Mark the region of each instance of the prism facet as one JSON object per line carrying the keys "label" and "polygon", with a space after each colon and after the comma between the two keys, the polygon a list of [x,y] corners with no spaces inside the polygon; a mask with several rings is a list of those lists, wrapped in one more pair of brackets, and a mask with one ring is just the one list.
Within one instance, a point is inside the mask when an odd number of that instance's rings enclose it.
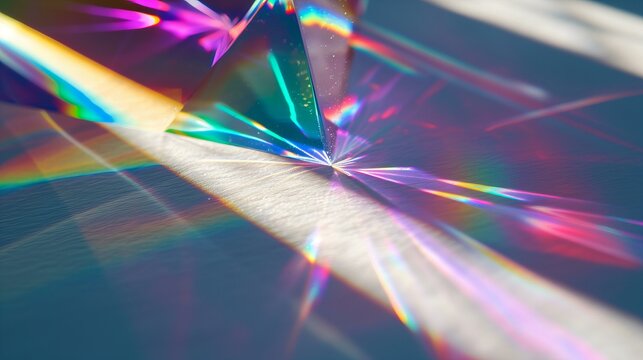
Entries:
{"label": "prism facet", "polygon": [[292,1],[259,1],[247,17],[247,25],[224,55],[214,66],[202,86],[187,102],[182,112],[171,126],[169,131],[199,138],[248,147],[277,154],[292,153],[301,156],[308,156],[323,149],[324,132],[320,113],[315,96],[311,73],[294,6]]}

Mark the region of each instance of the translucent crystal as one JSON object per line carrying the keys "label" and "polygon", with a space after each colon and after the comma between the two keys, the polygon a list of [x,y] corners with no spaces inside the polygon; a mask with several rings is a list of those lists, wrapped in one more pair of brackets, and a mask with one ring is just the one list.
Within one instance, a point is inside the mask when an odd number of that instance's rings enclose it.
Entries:
{"label": "translucent crystal", "polygon": [[307,157],[320,152],[324,146],[324,134],[320,112],[316,101],[311,72],[293,3],[289,1],[265,1],[257,4],[247,18],[247,25],[222,58],[216,63],[202,85],[188,101],[170,131],[204,139],[248,147],[279,154],[290,153]]}

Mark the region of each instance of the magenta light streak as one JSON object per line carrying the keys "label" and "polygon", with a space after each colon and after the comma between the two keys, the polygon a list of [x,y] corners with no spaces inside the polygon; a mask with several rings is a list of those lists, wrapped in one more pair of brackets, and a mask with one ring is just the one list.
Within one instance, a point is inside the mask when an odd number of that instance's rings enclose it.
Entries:
{"label": "magenta light streak", "polygon": [[214,58],[213,63],[220,58],[234,40],[236,35],[240,30],[236,28],[237,20],[232,20],[225,14],[219,14],[208,8],[198,1],[192,1],[186,5],[176,4],[171,5],[165,2],[156,0],[126,0],[128,1],[154,11],[157,15],[136,11],[86,5],[75,6],[76,10],[87,14],[121,20],[117,22],[72,27],[78,31],[95,31],[104,32],[142,29],[156,26],[182,40],[192,37],[197,37],[197,42],[206,52],[214,52]]}
{"label": "magenta light streak", "polygon": [[158,0],[127,0],[127,1],[152,9],[162,11],[169,11],[171,7],[170,6],[170,5],[162,1]]}
{"label": "magenta light streak", "polygon": [[92,25],[85,27],[85,31],[116,31],[133,30],[147,28],[159,24],[160,18],[156,16],[135,11],[126,10],[87,5],[79,5],[76,10],[89,14],[115,19],[124,20],[118,22],[98,24]]}

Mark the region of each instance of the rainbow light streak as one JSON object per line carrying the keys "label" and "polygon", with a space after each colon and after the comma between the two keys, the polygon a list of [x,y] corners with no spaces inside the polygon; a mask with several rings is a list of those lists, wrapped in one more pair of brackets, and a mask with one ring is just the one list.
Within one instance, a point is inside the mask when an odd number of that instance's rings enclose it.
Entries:
{"label": "rainbow light streak", "polygon": [[546,194],[525,191],[499,187],[478,184],[446,179],[437,179],[438,181],[459,187],[481,192],[488,194],[524,202],[546,199],[564,201],[568,202],[573,201],[579,201],[558,196]]}
{"label": "rainbow light streak", "polygon": [[[421,236],[419,230],[392,212],[391,215],[403,232],[414,244],[423,256],[430,263],[464,293],[477,303],[483,311],[496,321],[510,336],[541,354],[545,354],[552,358],[572,358],[597,359],[601,358],[585,344],[559,327],[542,318],[519,302],[515,300],[513,296],[499,287],[492,281],[465,262],[457,261],[457,256],[453,256],[448,249],[443,247],[429,237]],[[447,228],[448,233],[455,237],[459,242],[465,235],[452,228]],[[541,334],[549,334],[546,338]]]}
{"label": "rainbow light streak", "polygon": [[298,120],[297,115],[296,108],[287,86],[286,82],[277,60],[274,54],[270,51],[267,55],[267,59],[269,64],[278,83],[279,87],[288,106],[291,120],[297,127],[302,133],[306,134],[304,129]]}
{"label": "rainbow light streak", "polygon": [[[529,195],[533,195],[533,199],[513,196],[514,193],[523,194],[519,191],[476,184],[440,179],[413,168],[368,168],[364,169],[347,167],[344,172],[379,193],[377,188],[360,178],[359,174],[365,175],[404,186],[415,188],[422,192],[486,210],[499,215],[517,220],[542,234],[547,234],[591,250],[601,255],[600,261],[613,263],[616,258],[619,266],[639,266],[643,261],[643,248],[640,244],[643,239],[630,233],[602,224],[597,224],[598,220],[608,221],[614,218],[593,214],[591,220],[582,220],[588,214],[568,211],[561,209],[548,207],[530,206],[526,208],[496,204],[492,202],[455,193],[431,188],[431,184],[445,183],[463,188],[482,192],[524,202],[535,199],[551,198],[568,203],[568,199],[553,197],[547,195],[524,192]],[[632,220],[622,222],[640,226],[639,222]],[[599,261],[588,258],[583,258],[586,260]]]}
{"label": "rainbow light streak", "polygon": [[489,194],[516,200],[523,201],[527,201],[523,198],[511,195],[510,193],[515,192],[514,190],[497,187],[478,184],[464,182],[452,180],[443,179],[439,179],[439,181],[452,185]]}
{"label": "rainbow light streak", "polygon": [[[7,189],[63,179],[106,173],[127,170],[156,166],[157,164],[146,158],[140,156],[132,149],[124,149],[113,143],[113,138],[108,135],[102,135],[85,141],[87,148],[108,148],[113,149],[107,161],[114,166],[110,168],[101,165],[77,147],[67,141],[63,142],[56,138],[52,132],[40,130],[29,135],[45,135],[46,145],[30,149],[28,154],[10,159],[0,165],[0,188]],[[37,167],[32,164],[33,158],[37,158],[42,165]]]}
{"label": "rainbow light streak", "polygon": [[461,195],[441,191],[426,189],[420,189],[420,191],[448,199],[474,206],[489,206],[493,205],[493,203],[483,200],[473,198]]}
{"label": "rainbow light streak", "polygon": [[411,167],[384,167],[382,168],[364,168],[350,169],[353,171],[392,182],[408,186],[417,187],[421,187],[425,185],[427,181],[432,182],[439,182],[504,198],[525,202],[542,199],[552,199],[562,201],[570,201],[574,200],[557,196],[499,187],[439,178],[418,169]]}
{"label": "rainbow light streak", "polygon": [[315,230],[309,237],[305,247],[302,252],[304,257],[308,260],[309,263],[313,264],[316,262],[319,248],[321,241],[321,237],[318,230]]}
{"label": "rainbow light streak", "polygon": [[66,81],[38,62],[31,59],[27,54],[21,53],[12,53],[10,49],[0,44],[0,51],[1,61],[22,76],[38,87],[55,96],[60,101],[59,110],[63,113],[75,117],[93,121],[109,122],[113,122],[114,118],[108,113],[103,108],[97,100],[87,97],[84,92],[78,90],[77,87]]}
{"label": "rainbow light streak", "polygon": [[417,72],[411,64],[403,57],[398,54],[392,49],[386,45],[378,42],[363,35],[355,33],[353,28],[353,24],[348,20],[335,15],[323,9],[312,6],[306,6],[299,11],[299,18],[302,25],[307,26],[313,26],[328,30],[338,35],[347,39],[350,46],[355,49],[374,56],[401,72],[407,74],[415,75]]}
{"label": "rainbow light streak", "polygon": [[300,331],[301,327],[310,315],[314,306],[318,301],[328,281],[330,273],[330,268],[325,264],[317,263],[317,257],[320,244],[322,239],[319,232],[319,229],[315,229],[309,236],[306,244],[304,248],[301,252],[311,266],[306,286],[305,294],[303,297],[299,310],[297,321],[293,329],[293,334],[288,344],[289,353],[293,349]]}
{"label": "rainbow light streak", "polygon": [[639,96],[643,95],[643,91],[639,90],[640,91],[632,91],[596,96],[570,102],[543,109],[533,111],[526,114],[500,121],[486,128],[485,131],[490,132],[498,129],[528,121],[556,115],[563,113],[581,109],[587,107],[625,98]]}
{"label": "rainbow light streak", "polygon": [[301,24],[305,26],[315,26],[335,33],[343,37],[348,38],[350,37],[353,31],[353,23],[347,19],[334,14],[325,9],[309,5],[299,9],[298,13]]}
{"label": "rainbow light streak", "polygon": [[[391,77],[382,84],[373,83],[373,78],[378,71],[378,67],[371,67],[370,71],[363,75],[360,80],[356,81],[362,87],[369,91],[361,97],[356,99],[351,95],[343,99],[338,105],[325,108],[325,116],[340,125],[336,134],[335,147],[337,154],[333,154],[336,159],[342,159],[347,156],[355,156],[344,149],[336,150],[340,147],[347,148],[355,148],[362,152],[368,149],[371,145],[383,143],[385,135],[392,127],[399,123],[400,118],[408,116],[409,110],[406,106],[398,105],[382,106],[384,102],[390,101],[390,96],[396,96],[397,85],[402,78],[400,74]],[[364,141],[360,137],[350,135],[356,128],[362,137],[373,140],[371,142]],[[385,126],[371,127],[370,123],[386,121]],[[372,106],[376,108],[383,107],[380,111],[374,112]],[[349,131],[345,134],[340,131],[345,129]]]}
{"label": "rainbow light streak", "polygon": [[62,109],[70,115],[93,121],[111,122],[122,125],[131,126],[157,131],[166,129],[180,109],[181,104],[128,79],[83,56],[50,38],[7,16],[0,13],[0,50],[3,55],[0,60],[20,74],[64,102]]}
{"label": "rainbow light streak", "polygon": [[311,269],[307,280],[305,293],[301,302],[296,323],[294,324],[291,338],[287,346],[287,352],[291,353],[295,346],[302,326],[310,316],[314,307],[318,302],[328,281],[330,273],[330,268],[323,265],[315,264]]}
{"label": "rainbow light streak", "polygon": [[317,265],[312,269],[306,293],[301,306],[298,318],[300,324],[304,322],[310,314],[314,306],[318,301],[324,289],[329,277],[330,270],[327,266]]}
{"label": "rainbow light streak", "polygon": [[343,99],[341,103],[335,106],[328,108],[324,111],[324,116],[340,128],[344,127],[354,119],[356,115],[359,111],[362,105],[357,96],[349,95]]}
{"label": "rainbow light streak", "polygon": [[[388,298],[394,312],[403,324],[414,332],[418,332],[419,328],[417,322],[410,312],[405,302],[397,291],[391,278],[387,272],[385,266],[370,239],[367,240],[370,258],[377,277],[382,287]],[[408,269],[404,263],[394,245],[389,243],[386,260],[386,265],[403,272],[409,273]]]}
{"label": "rainbow light streak", "polygon": [[418,73],[412,64],[405,58],[397,53],[390,47],[382,43],[376,41],[361,34],[353,33],[349,38],[349,44],[356,50],[358,50],[370,55],[374,56],[383,62],[389,65],[403,74],[412,75],[417,75]]}

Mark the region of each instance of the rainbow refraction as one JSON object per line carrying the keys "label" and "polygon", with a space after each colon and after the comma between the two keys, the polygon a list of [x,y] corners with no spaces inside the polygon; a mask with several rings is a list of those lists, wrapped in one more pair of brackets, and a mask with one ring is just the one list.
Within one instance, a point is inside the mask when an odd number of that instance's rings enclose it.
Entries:
{"label": "rainbow refraction", "polygon": [[625,0],[512,1],[402,0],[0,0],[0,339],[0,357],[8,359],[262,359],[636,359],[643,351],[643,161],[643,63],[643,8]]}

